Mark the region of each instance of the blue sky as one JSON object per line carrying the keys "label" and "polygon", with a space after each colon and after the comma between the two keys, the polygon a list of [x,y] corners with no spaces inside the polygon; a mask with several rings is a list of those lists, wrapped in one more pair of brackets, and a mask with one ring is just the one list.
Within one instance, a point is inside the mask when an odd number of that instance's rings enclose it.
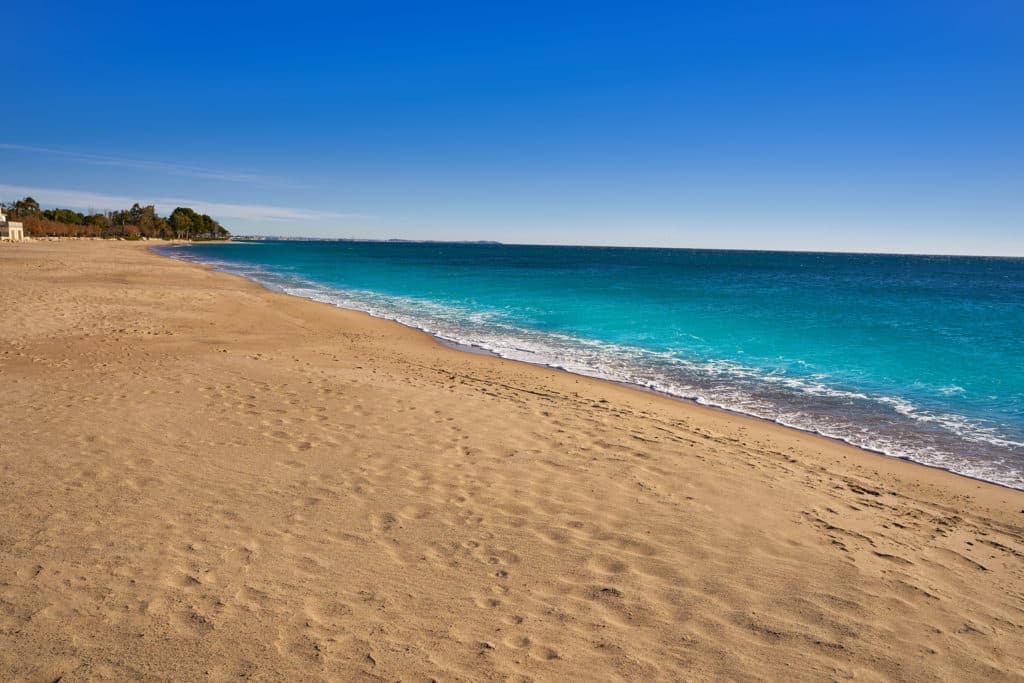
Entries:
{"label": "blue sky", "polygon": [[1024,9],[1020,2],[689,3],[359,3],[226,6],[21,2],[5,9],[3,27],[14,50],[4,53],[6,105],[0,111],[0,199],[32,194],[44,204],[106,210],[139,201],[167,211],[182,203],[206,211],[237,233],[386,238],[493,239],[510,242],[961,253],[1024,255]]}

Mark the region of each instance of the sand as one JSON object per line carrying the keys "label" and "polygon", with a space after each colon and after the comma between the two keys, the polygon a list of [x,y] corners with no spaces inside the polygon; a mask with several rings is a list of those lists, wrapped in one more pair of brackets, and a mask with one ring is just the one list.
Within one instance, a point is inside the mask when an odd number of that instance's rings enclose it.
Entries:
{"label": "sand", "polygon": [[0,255],[0,680],[511,680],[1024,680],[1024,493],[876,455],[782,427],[560,372],[453,350],[397,324],[264,290],[240,278],[157,256],[138,244],[82,241],[7,245]]}

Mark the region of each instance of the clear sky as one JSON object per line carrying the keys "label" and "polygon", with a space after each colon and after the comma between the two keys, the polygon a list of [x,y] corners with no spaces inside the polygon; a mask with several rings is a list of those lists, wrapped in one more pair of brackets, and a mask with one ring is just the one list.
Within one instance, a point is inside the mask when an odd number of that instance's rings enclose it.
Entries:
{"label": "clear sky", "polygon": [[44,205],[99,210],[153,202],[165,213],[182,203],[209,213],[237,233],[417,239],[492,239],[510,242],[961,253],[1024,255],[1024,2],[897,2],[439,3],[235,4],[50,2],[9,3],[3,14],[4,105],[0,110],[0,200],[31,194]]}

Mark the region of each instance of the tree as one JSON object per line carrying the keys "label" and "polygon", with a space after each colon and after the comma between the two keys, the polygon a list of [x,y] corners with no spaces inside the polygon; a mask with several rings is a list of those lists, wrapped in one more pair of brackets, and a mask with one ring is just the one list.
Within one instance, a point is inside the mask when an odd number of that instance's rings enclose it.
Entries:
{"label": "tree", "polygon": [[12,215],[17,217],[30,216],[34,216],[40,213],[40,204],[30,196],[28,196],[21,200],[17,200],[13,205]]}
{"label": "tree", "polygon": [[89,225],[98,227],[101,231],[106,230],[109,226],[109,221],[105,215],[98,213],[84,216],[83,225]]}
{"label": "tree", "polygon": [[146,236],[159,236],[166,232],[167,226],[166,220],[157,214],[153,205],[142,207],[136,203],[129,211],[131,218],[131,224],[136,226],[139,235]]}
{"label": "tree", "polygon": [[83,225],[85,216],[83,214],[67,209],[55,208],[57,209],[46,210],[42,211],[40,215],[46,219],[55,221],[69,225]]}
{"label": "tree", "polygon": [[179,239],[186,239],[191,236],[195,229],[198,217],[194,210],[184,207],[177,207],[172,212],[169,219],[169,223],[174,236]]}

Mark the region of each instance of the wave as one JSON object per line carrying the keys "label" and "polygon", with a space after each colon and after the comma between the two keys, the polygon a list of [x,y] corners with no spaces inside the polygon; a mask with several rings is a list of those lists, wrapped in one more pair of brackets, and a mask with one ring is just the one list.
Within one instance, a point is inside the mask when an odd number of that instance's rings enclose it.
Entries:
{"label": "wave", "polygon": [[[998,424],[949,412],[929,410],[904,397],[879,394],[829,383],[829,377],[822,373],[800,376],[752,367],[731,360],[688,358],[674,352],[654,350],[526,327],[508,321],[502,311],[475,310],[421,298],[387,295],[375,291],[332,288],[292,273],[196,255],[183,248],[157,247],[157,251],[184,260],[201,262],[214,268],[246,277],[271,289],[390,320],[421,330],[451,344],[484,350],[499,357],[541,365],[599,379],[634,385],[673,397],[748,415],[841,441],[877,453],[908,460],[1014,488],[1024,489],[1024,442],[1005,433]],[[939,391],[950,394],[964,392],[961,387],[943,387]]]}

